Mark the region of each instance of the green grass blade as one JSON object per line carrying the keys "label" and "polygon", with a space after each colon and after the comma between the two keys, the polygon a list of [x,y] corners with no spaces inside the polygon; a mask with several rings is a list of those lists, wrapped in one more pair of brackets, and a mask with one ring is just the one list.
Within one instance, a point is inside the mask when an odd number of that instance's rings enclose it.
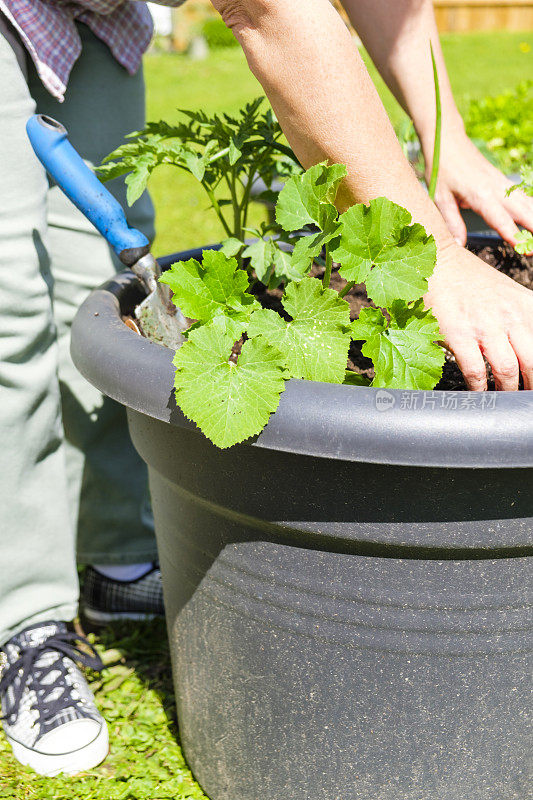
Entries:
{"label": "green grass blade", "polygon": [[432,44],[430,44],[435,89],[436,107],[436,125],[432,169],[429,187],[429,196],[434,202],[439,170],[441,145],[442,117],[440,87],[437,67]]}

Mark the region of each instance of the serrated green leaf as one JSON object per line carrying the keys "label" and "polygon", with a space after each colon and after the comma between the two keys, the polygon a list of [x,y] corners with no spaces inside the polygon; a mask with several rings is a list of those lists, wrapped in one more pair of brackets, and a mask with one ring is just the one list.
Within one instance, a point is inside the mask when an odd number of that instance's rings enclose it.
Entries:
{"label": "serrated green leaf", "polygon": [[522,255],[527,255],[533,252],[533,235],[530,231],[524,230],[520,230],[516,236],[516,243],[515,248],[516,252]]}
{"label": "serrated green leaf", "polygon": [[340,218],[340,243],[332,252],[333,259],[341,264],[340,273],[348,282],[366,283],[367,293],[378,306],[387,307],[396,299],[410,301],[419,299],[427,289],[427,280],[432,273],[436,262],[436,246],[433,237],[428,235],[420,224],[411,225],[411,216],[408,211],[383,197],[371,201],[369,205],[360,204],[350,207]]}
{"label": "serrated green leaf", "polygon": [[375,376],[372,385],[376,387],[418,390],[428,390],[433,388],[441,377],[445,356],[443,348],[436,343],[441,337],[437,321],[430,310],[425,309],[421,300],[410,306],[398,300],[390,311],[391,319],[389,325],[381,312],[368,308],[361,311],[359,319],[352,324],[352,334],[354,338],[367,340],[362,348],[362,354],[372,359],[375,371]]}
{"label": "serrated green leaf", "polygon": [[228,156],[230,165],[235,165],[235,164],[241,156],[242,152],[236,143],[234,138],[231,138],[229,145],[229,151]]}
{"label": "serrated green leaf", "polygon": [[329,166],[326,161],[312,167],[304,173],[289,178],[280,193],[276,207],[276,220],[286,232],[296,231],[309,224],[315,224],[322,228],[327,220],[331,215],[338,186],[347,173],[345,165],[336,164]]}
{"label": "serrated green leaf", "polygon": [[357,340],[364,341],[382,332],[386,329],[388,322],[381,310],[369,307],[361,309],[358,319],[354,320],[351,324],[352,339]]}
{"label": "serrated green leaf", "polygon": [[154,166],[154,160],[152,156],[147,156],[137,160],[134,171],[127,175],[125,181],[127,188],[127,192],[126,197],[128,205],[131,206],[142,194],[145,191],[149,177]]}
{"label": "serrated green leaf", "polygon": [[174,364],[176,368],[175,385],[177,403],[187,417],[192,420],[215,445],[221,448],[229,447],[259,433],[277,407],[288,376],[283,356],[261,336],[245,342],[236,364],[229,361],[234,339],[216,327],[217,323],[211,323],[195,331],[176,353]]}
{"label": "serrated green leaf", "polygon": [[204,157],[193,151],[186,148],[181,148],[181,156],[185,165],[195,178],[201,182],[204,177],[206,169],[206,161]]}
{"label": "serrated green leaf", "polygon": [[271,239],[259,238],[246,247],[243,253],[243,257],[250,259],[250,264],[256,273],[258,279],[263,283],[267,284],[273,268],[274,247]]}
{"label": "serrated green leaf", "polygon": [[237,261],[233,258],[227,258],[221,251],[204,250],[202,263],[194,259],[184,262],[178,262],[161,276],[160,281],[169,285],[173,293],[173,300],[186,316],[206,323],[219,314],[226,314],[236,319],[247,320],[253,310],[258,304],[254,297],[247,292],[248,284],[248,277],[246,272],[238,267]]}
{"label": "serrated green leaf", "polygon": [[222,241],[220,251],[229,258],[236,256],[244,246],[244,242],[243,242],[235,237],[230,237]]}
{"label": "serrated green leaf", "polygon": [[[332,241],[338,235],[338,225],[335,220],[330,219],[325,226],[325,230],[302,237],[297,241],[292,254],[291,261],[291,265],[294,273],[303,276],[309,271],[315,259],[319,257],[325,245]],[[336,217],[336,209],[332,209],[334,210]]]}
{"label": "serrated green leaf", "polygon": [[96,172],[99,178],[103,183],[113,179],[121,176],[132,170],[132,166],[128,163],[124,162],[114,163],[115,162],[103,164],[96,168]]}
{"label": "serrated green leaf", "polygon": [[280,243],[274,240],[274,252],[273,256],[274,270],[274,275],[278,281],[278,283],[283,280],[286,282],[291,281],[300,281],[304,274],[295,269],[291,256],[292,254],[281,248]]}
{"label": "serrated green leaf", "polygon": [[299,283],[289,283],[282,304],[292,319],[288,322],[272,310],[260,309],[253,312],[247,329],[248,337],[264,336],[266,340],[284,354],[291,376],[325,382],[342,383],[345,375],[350,337],[348,330],[349,320],[349,305],[333,290],[323,288],[319,279],[305,278]]}

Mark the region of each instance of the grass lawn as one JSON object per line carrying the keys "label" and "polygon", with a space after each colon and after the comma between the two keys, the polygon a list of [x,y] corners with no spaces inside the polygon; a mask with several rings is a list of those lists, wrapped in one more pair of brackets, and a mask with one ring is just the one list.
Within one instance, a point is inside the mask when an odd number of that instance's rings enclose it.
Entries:
{"label": "grass lawn", "polygon": [[[202,108],[207,111],[235,111],[247,101],[263,94],[262,88],[250,72],[240,48],[218,50],[203,62],[191,62],[186,57],[168,54],[152,55],[146,59],[146,75],[148,91],[147,119],[177,119],[177,108]],[[462,113],[467,109],[470,98],[479,98],[514,88],[523,78],[533,77],[533,33],[501,33],[488,34],[449,34],[442,37],[445,55],[456,99]],[[170,166],[156,171],[151,180],[150,187],[156,207],[158,233],[154,250],[159,255],[218,240],[222,237],[215,216],[203,214],[209,202],[195,179]],[[396,126],[404,114],[365,55],[365,57],[391,119]],[[257,207],[250,223],[263,219],[263,210]],[[526,43],[531,48],[528,53],[521,50],[520,43]]]}
{"label": "grass lawn", "polygon": [[92,684],[99,707],[108,722],[111,752],[104,764],[90,772],[74,778],[63,777],[44,779],[16,762],[4,737],[0,734],[0,797],[25,800],[207,800],[205,796],[193,779],[185,763],[176,739],[177,735],[170,665],[165,626],[163,622],[137,623],[122,623],[106,629],[98,638],[98,649],[107,667],[101,675],[94,674]]}
{"label": "grass lawn", "polygon": [[[112,751],[104,764],[90,773],[74,778],[43,779],[17,765],[4,738],[0,735],[0,798],[19,800],[68,800],[76,798],[92,800],[199,800],[206,797],[194,782],[185,764],[178,744],[166,637],[163,624],[134,624],[107,629],[96,641],[107,663],[106,671],[93,684],[98,703],[109,724]],[[146,60],[149,119],[175,119],[177,107],[202,108],[208,111],[235,111],[245,102],[262,93],[261,88],[250,73],[239,49],[219,51],[202,62],[191,62],[185,57],[170,55],[151,55]],[[450,35],[443,37],[446,58],[459,107],[464,111],[469,99],[513,88],[518,82],[532,73],[533,54],[521,52],[520,43],[525,42],[533,49],[533,33],[499,34]],[[155,247],[156,255],[220,239],[219,223],[203,213],[208,203],[196,181],[180,171],[170,169],[157,171],[150,183],[157,211],[158,234]],[[398,124],[402,113],[378,77],[378,86],[393,122]],[[263,215],[258,207],[255,212],[256,221]]]}

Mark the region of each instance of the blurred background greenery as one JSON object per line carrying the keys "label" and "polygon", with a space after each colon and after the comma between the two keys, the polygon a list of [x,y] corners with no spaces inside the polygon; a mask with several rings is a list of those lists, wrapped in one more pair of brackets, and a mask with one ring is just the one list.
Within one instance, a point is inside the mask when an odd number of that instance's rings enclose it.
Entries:
{"label": "blurred background greenery", "polygon": [[[147,91],[147,119],[152,120],[164,119],[171,122],[179,117],[178,108],[201,108],[208,112],[234,112],[247,101],[264,93],[261,87],[249,70],[241,50],[232,46],[219,46],[221,39],[215,24],[215,35],[219,44],[212,48],[205,59],[194,60],[184,55],[166,52],[154,52],[145,59]],[[488,33],[443,34],[441,38],[455,96],[461,113],[468,115],[472,100],[479,101],[489,95],[498,95],[509,91],[513,97],[518,83],[533,76],[533,33],[501,31]],[[216,217],[205,213],[206,199],[194,178],[170,167],[157,170],[149,183],[157,214],[157,235],[154,254],[159,255],[219,240],[221,236]],[[396,130],[401,130],[405,115],[381,80],[366,53],[361,51]],[[528,109],[521,101],[515,103],[531,121],[533,117],[529,112],[533,93],[529,92],[530,100]],[[264,218],[264,210],[258,205],[250,222],[255,223]],[[487,115],[489,128],[491,116],[502,112],[496,103],[496,111],[489,109]]]}

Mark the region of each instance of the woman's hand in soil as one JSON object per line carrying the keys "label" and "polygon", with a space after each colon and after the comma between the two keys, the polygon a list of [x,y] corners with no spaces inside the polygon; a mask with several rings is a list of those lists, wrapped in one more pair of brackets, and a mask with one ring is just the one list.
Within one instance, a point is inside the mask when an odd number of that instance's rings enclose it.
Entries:
{"label": "woman's hand in soil", "polygon": [[498,390],[518,390],[519,374],[523,375],[524,389],[533,389],[533,292],[520,285],[459,246],[451,245],[442,250],[425,299],[426,305],[431,307],[438,320],[445,344],[453,352],[469,389],[476,391],[487,390],[487,378],[484,357],[491,367]]}
{"label": "woman's hand in soil", "polygon": [[460,213],[460,207],[469,208],[476,212],[510,244],[514,246],[518,223],[529,230],[533,230],[533,198],[527,197],[522,191],[516,191],[507,197],[507,191],[513,183],[487,160],[462,130],[450,136],[443,138],[439,175],[435,201],[456,241],[462,245],[466,244],[466,228]]}

